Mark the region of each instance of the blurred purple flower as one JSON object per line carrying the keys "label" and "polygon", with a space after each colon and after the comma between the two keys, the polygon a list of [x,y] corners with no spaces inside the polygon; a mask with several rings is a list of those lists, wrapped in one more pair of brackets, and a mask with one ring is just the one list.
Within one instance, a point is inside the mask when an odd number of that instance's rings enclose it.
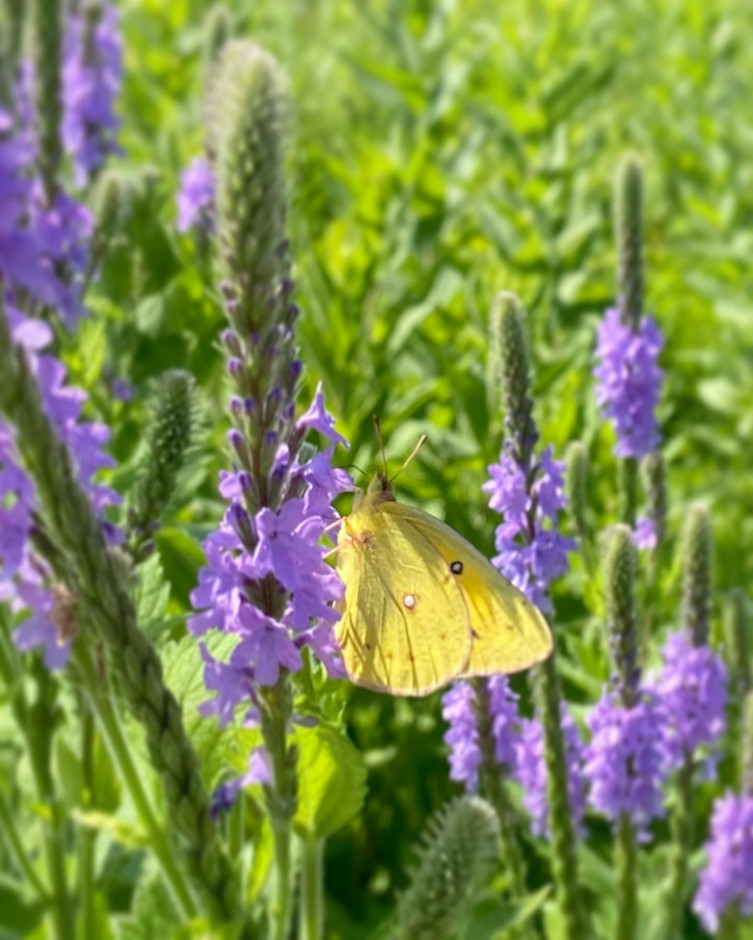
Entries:
{"label": "blurred purple flower", "polygon": [[492,560],[497,568],[544,612],[551,612],[552,606],[547,594],[550,582],[568,571],[567,553],[575,549],[576,541],[555,531],[560,511],[566,504],[563,488],[564,463],[553,460],[551,446],[541,452],[532,480],[526,468],[519,466],[507,445],[502,451],[499,462],[489,467],[490,479],[482,488],[490,497],[490,507],[504,516],[503,523],[497,527],[495,545],[498,553]]}
{"label": "blurred purple flower", "polygon": [[214,210],[213,205],[215,190],[215,177],[209,161],[204,156],[197,156],[186,168],[181,175],[180,187],[177,198],[178,216],[177,228],[179,232],[186,232],[194,227],[208,232],[214,229]]}
{"label": "blurred purple flower", "polygon": [[75,13],[69,16],[65,37],[62,82],[64,109],[62,128],[63,143],[73,160],[76,184],[83,187],[95,171],[99,169],[109,155],[120,151],[116,139],[120,123],[115,113],[114,104],[120,89],[123,74],[122,51],[118,14],[113,4],[103,1],[96,10],[87,14]]}
{"label": "blurred purple flower", "polygon": [[722,658],[706,645],[695,646],[686,631],[678,631],[669,635],[662,651],[663,665],[653,688],[661,710],[666,766],[671,770],[677,769],[684,761],[702,747],[710,750],[709,760],[705,763],[707,772],[713,773],[719,756],[718,749],[726,727],[725,710],[727,699],[727,671]]}
{"label": "blurred purple flower", "polygon": [[451,779],[465,784],[467,790],[475,792],[478,787],[480,766],[482,761],[474,704],[475,697],[473,687],[466,682],[458,682],[445,693],[442,699],[442,714],[449,727],[444,736],[444,740],[450,749],[449,759]]}
{"label": "blurred purple flower", "polygon": [[271,785],[273,778],[273,772],[270,758],[266,749],[262,746],[254,749],[250,754],[248,770],[244,775],[227,782],[216,789],[212,795],[210,811],[212,817],[215,822],[222,813],[231,809],[241,789],[256,783]]}
{"label": "blurred purple flower", "polygon": [[744,919],[753,914],[753,812],[753,795],[745,794],[737,795],[729,792],[715,802],[711,823],[711,834],[706,846],[706,863],[700,874],[699,886],[693,902],[693,908],[708,931],[714,934],[718,930],[721,916],[735,908]]}
{"label": "blurred purple flower", "polygon": [[633,542],[638,549],[650,551],[656,548],[657,542],[657,532],[655,520],[644,516],[638,518],[633,533]]}
{"label": "blurred purple flower", "polygon": [[495,757],[500,767],[507,769],[508,773],[514,773],[516,769],[516,760],[515,737],[519,728],[518,695],[510,688],[508,677],[504,675],[497,675],[488,679],[489,703],[489,709],[492,719],[492,734],[495,745]]}
{"label": "blurred purple flower", "polygon": [[[21,626],[14,637],[19,647],[25,650],[37,645],[45,646],[47,664],[52,668],[63,667],[69,652],[69,642],[61,639],[56,617],[57,606],[48,585],[49,577],[46,566],[32,556],[30,532],[36,499],[32,482],[17,461],[11,428],[0,420],[0,599],[9,600],[14,613],[29,607],[34,613]],[[12,307],[7,310],[14,341],[24,346],[31,371],[37,380],[47,413],[60,438],[68,445],[79,481],[89,495],[96,510],[100,513],[105,507],[119,502],[119,496],[109,488],[95,483],[92,479],[99,469],[112,465],[111,459],[101,450],[109,437],[109,430],[104,425],[80,421],[85,392],[65,385],[65,368],[57,360],[39,351],[50,342],[52,333],[46,324],[25,317]]]}
{"label": "blurred purple flower", "polygon": [[606,690],[586,720],[591,732],[591,743],[586,747],[584,772],[590,784],[590,804],[615,823],[623,813],[628,816],[641,834],[652,820],[663,814],[662,786],[666,778],[662,740],[660,732],[662,716],[660,707],[647,693],[640,694],[637,702],[631,709],[621,705],[614,694]]}
{"label": "blurred purple flower", "polygon": [[605,417],[612,420],[617,437],[615,454],[620,457],[638,459],[654,451],[660,442],[655,412],[659,398],[663,373],[658,366],[658,357],[663,345],[663,335],[652,317],[643,317],[637,330],[622,321],[618,309],[610,308],[606,313],[598,328],[596,354],[600,361],[594,371],[598,384],[597,398]]}
{"label": "blurred purple flower", "polygon": [[[543,727],[539,719],[523,719],[520,723],[520,736],[516,744],[515,775],[523,789],[523,806],[531,817],[532,830],[535,835],[542,836],[549,834],[549,812],[547,790],[547,772],[545,760],[545,747]],[[581,838],[584,834],[583,818],[586,806],[586,781],[584,770],[585,747],[578,727],[572,718],[564,702],[561,707],[562,725],[568,769],[568,789],[570,806],[576,831]]]}

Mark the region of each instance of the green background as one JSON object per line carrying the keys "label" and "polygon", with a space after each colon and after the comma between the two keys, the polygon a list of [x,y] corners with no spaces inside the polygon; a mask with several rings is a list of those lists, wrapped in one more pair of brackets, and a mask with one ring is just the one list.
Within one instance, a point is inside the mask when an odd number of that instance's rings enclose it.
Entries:
{"label": "green background", "polygon": [[[482,2],[365,2],[252,0],[229,5],[233,34],[259,41],[280,60],[290,79],[290,226],[302,319],[299,338],[306,367],[304,405],[318,380],[353,450],[340,458],[370,473],[376,463],[371,415],[381,415],[390,460],[402,461],[422,432],[429,442],[399,482],[399,496],[442,517],[490,554],[497,519],[487,508],[481,485],[499,451],[502,427],[497,391],[488,380],[488,313],[496,291],[515,290],[526,304],[540,438],[562,456],[569,441],[582,440],[590,451],[589,524],[594,537],[617,518],[613,432],[598,418],[592,376],[595,327],[616,289],[611,180],[621,153],[633,149],[645,162],[646,306],[664,329],[666,382],[659,411],[670,484],[670,534],[675,539],[689,502],[700,498],[711,506],[715,540],[715,622],[726,591],[747,584],[751,570],[753,476],[748,472],[753,431],[753,158],[748,51],[753,9],[747,2]],[[126,46],[121,171],[128,184],[124,229],[90,301],[94,313],[67,356],[74,382],[91,389],[94,406],[112,425],[121,486],[128,481],[152,381],[167,367],[189,368],[201,385],[208,433],[189,493],[158,541],[175,614],[184,610],[202,558],[197,544],[221,515],[215,473],[229,460],[224,450],[224,363],[215,341],[223,322],[206,241],[175,233],[175,197],[180,171],[202,149],[207,4],[185,0],[131,0],[121,5]],[[438,697],[408,702],[341,689],[349,731],[368,764],[368,794],[362,814],[327,843],[328,936],[362,936],[390,909],[427,816],[458,788],[448,781]],[[579,718],[607,675],[599,577],[574,557],[573,570],[555,589],[565,691]],[[666,562],[646,625],[648,661],[655,659],[661,634],[677,619],[680,599],[677,566]],[[594,820],[585,863],[594,896],[608,884],[609,830]],[[116,403],[98,379],[105,364],[138,387],[133,403]],[[539,844],[525,843],[535,882],[547,878]],[[663,863],[662,849],[643,858],[645,885]],[[699,819],[709,800],[701,787]]]}

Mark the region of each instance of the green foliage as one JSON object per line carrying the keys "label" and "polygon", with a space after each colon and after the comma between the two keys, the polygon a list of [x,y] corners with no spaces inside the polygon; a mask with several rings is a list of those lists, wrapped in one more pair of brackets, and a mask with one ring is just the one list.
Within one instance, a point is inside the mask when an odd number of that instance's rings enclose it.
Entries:
{"label": "green foliage", "polygon": [[[205,0],[130,0],[120,6],[127,52],[121,139],[124,152],[91,199],[102,237],[102,270],[86,295],[92,315],[74,339],[55,338],[72,380],[90,393],[86,416],[111,425],[116,487],[127,493],[148,423],[145,394],[167,369],[184,369],[197,378],[210,416],[206,460],[193,466],[190,500],[177,504],[134,580],[141,631],[157,644],[208,787],[241,772],[258,733],[222,731],[195,710],[206,694],[184,625],[202,556],[199,542],[222,516],[216,472],[227,469],[224,356],[216,346],[223,323],[212,258],[205,238],[175,235],[175,198],[180,170],[204,147],[208,62],[228,37],[250,37],[270,51],[289,80],[294,117],[287,171],[291,195],[290,232],[301,311],[298,336],[309,390],[320,380],[352,451],[341,459],[369,471],[375,462],[371,414],[381,415],[390,460],[401,461],[423,431],[428,444],[399,481],[401,496],[444,518],[490,555],[496,519],[480,487],[499,448],[502,420],[498,338],[498,292],[514,291],[527,311],[524,331],[540,438],[561,456],[570,440],[581,441],[590,458],[588,505],[589,548],[620,513],[612,431],[597,417],[591,373],[595,323],[614,298],[613,170],[626,149],[640,154],[646,197],[642,207],[643,309],[656,316],[668,340],[660,361],[667,377],[660,411],[668,503],[643,465],[649,515],[665,518],[667,555],[674,553],[690,500],[703,501],[714,519],[710,626],[717,637],[716,600],[753,579],[750,454],[753,447],[753,366],[750,214],[753,208],[746,71],[753,10],[744,0],[699,4],[629,0],[616,4],[475,0],[465,3],[240,0],[208,12]],[[437,698],[408,703],[329,683],[322,687],[331,721],[343,724],[368,769],[368,799],[328,838],[325,858],[328,928],[334,938],[361,938],[383,920],[404,884],[404,861],[427,816],[451,796]],[[560,682],[579,719],[610,672],[601,630],[602,574],[575,557],[571,573],[554,587]],[[140,854],[118,846],[103,828],[98,837],[98,890],[119,917],[133,906],[142,935],[170,935],[170,914],[162,915],[153,872],[140,873]],[[16,656],[0,710],[2,782],[36,859],[44,850],[29,761],[8,711],[34,689]],[[682,568],[661,567],[642,610],[640,661],[653,664],[662,636],[677,620]],[[604,912],[614,891],[608,828],[593,819],[578,857],[597,929],[611,923]],[[5,0],[7,32],[0,26],[1,101],[10,102],[9,65],[22,48],[18,0]],[[245,884],[257,898],[267,873],[272,836],[249,811],[247,836],[262,831]],[[666,873],[663,824],[656,829],[658,848],[640,847],[640,884],[659,886]],[[0,909],[31,932],[44,912],[12,886]],[[103,778],[95,810],[132,823],[130,802]],[[549,874],[539,841],[523,839],[530,888],[543,891]],[[746,682],[740,599],[725,651],[740,683]],[[236,166],[236,189],[226,191],[226,216],[258,195],[248,166]],[[75,704],[67,700],[53,714],[70,756],[78,754]],[[711,788],[696,792],[694,871],[707,821]],[[41,125],[49,167],[58,165],[54,104]],[[562,916],[548,899],[544,923],[550,936],[563,936]],[[136,386],[132,402],[112,395],[114,378],[126,378]],[[736,761],[722,762],[720,787],[738,785]],[[282,231],[281,216],[272,212],[271,236],[259,239],[267,250]],[[526,711],[531,706],[525,679],[513,679]],[[645,566],[641,555],[635,591],[643,598]],[[684,924],[691,940],[702,934],[690,916]],[[59,5],[38,1],[35,8],[48,15]],[[333,788],[345,794],[345,777],[333,776]],[[656,903],[642,888],[640,908]],[[346,809],[360,792],[341,797]]]}
{"label": "green foliage", "polygon": [[173,370],[163,376],[156,391],[153,417],[147,429],[146,453],[140,475],[134,487],[128,518],[131,539],[129,547],[135,559],[139,559],[151,544],[150,540],[175,493],[179,476],[184,467],[196,435],[196,410],[192,377],[184,372]]}
{"label": "green foliage", "polygon": [[435,815],[418,850],[418,861],[412,873],[411,885],[400,900],[396,935],[407,940],[435,940],[458,937],[475,894],[491,874],[496,864],[499,823],[495,810],[481,799],[473,797],[462,797],[447,805]]}
{"label": "green foliage", "polygon": [[341,729],[323,723],[311,728],[297,728],[294,739],[298,754],[298,775],[297,808],[293,823],[297,831],[307,840],[316,841],[326,838],[345,825],[360,812],[366,795],[366,769],[361,755]]}
{"label": "green foliage", "polygon": [[709,631],[711,576],[711,530],[708,510],[704,505],[698,504],[690,508],[683,531],[682,552],[683,582],[683,614],[684,624],[693,637],[693,642],[698,645],[708,641]]}

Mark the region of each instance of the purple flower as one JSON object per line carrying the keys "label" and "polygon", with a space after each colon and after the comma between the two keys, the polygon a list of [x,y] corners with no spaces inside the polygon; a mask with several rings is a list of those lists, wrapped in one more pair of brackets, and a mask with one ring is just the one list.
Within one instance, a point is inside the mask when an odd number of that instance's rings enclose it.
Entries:
{"label": "purple flower", "polygon": [[111,154],[119,152],[116,138],[120,123],[115,113],[114,104],[120,89],[123,74],[121,41],[118,14],[112,4],[103,1],[96,11],[88,15],[72,14],[69,18],[65,37],[62,82],[64,109],[62,128],[63,143],[73,160],[76,183],[82,187]]}
{"label": "purple flower", "polygon": [[495,757],[499,765],[512,773],[516,770],[516,761],[515,735],[519,728],[518,695],[510,688],[508,677],[504,675],[497,675],[488,679],[489,709],[492,719],[492,734],[495,745]]}
{"label": "purple flower", "polygon": [[445,741],[449,747],[450,778],[465,784],[467,790],[474,792],[478,788],[479,774],[482,758],[479,742],[477,724],[474,709],[475,696],[472,686],[465,682],[458,682],[443,695],[442,702],[442,714],[449,727],[444,736]]}
{"label": "purple flower", "polygon": [[266,749],[262,746],[254,749],[251,753],[247,772],[241,776],[225,783],[215,790],[212,795],[210,812],[213,820],[217,821],[221,813],[228,811],[233,805],[240,791],[245,787],[257,783],[270,785],[273,781],[273,771],[270,758]]}
{"label": "purple flower", "polygon": [[[336,571],[324,559],[327,550],[320,542],[328,523],[337,518],[331,506],[334,496],[354,486],[348,474],[330,466],[331,450],[303,463],[275,460],[302,494],[284,500],[278,508],[262,506],[252,517],[243,505],[246,471],[221,474],[221,492],[232,501],[220,529],[204,542],[208,565],[200,572],[199,584],[191,596],[193,607],[200,612],[189,620],[189,629],[198,635],[215,626],[240,638],[227,663],[216,663],[205,647],[203,653],[207,666],[207,687],[219,694],[215,711],[226,721],[253,690],[254,685],[275,685],[283,668],[293,673],[302,667],[301,647],[310,646],[334,674],[342,674],[332,626],[339,616],[332,605],[342,598],[344,587]],[[260,604],[271,602],[279,612],[272,617]]]}
{"label": "purple flower", "polygon": [[[523,805],[531,817],[531,827],[535,835],[543,836],[549,833],[547,782],[544,735],[542,724],[538,719],[523,719],[520,724],[520,737],[516,744],[515,776],[523,788]],[[576,830],[580,836],[584,835],[583,817],[586,805],[586,781],[583,768],[585,749],[579,729],[567,710],[566,705],[562,702],[561,715],[567,765],[568,792],[570,805]]]}
{"label": "purple flower", "polygon": [[551,612],[552,606],[547,594],[550,582],[568,571],[567,553],[575,548],[575,541],[555,531],[560,511],[565,505],[563,486],[564,464],[553,459],[551,446],[542,451],[531,482],[527,471],[518,465],[509,448],[504,446],[498,463],[489,467],[490,479],[482,488],[490,495],[489,506],[504,516],[503,522],[496,529],[495,546],[498,553],[492,560],[497,568],[544,612]]}
{"label": "purple flower", "polygon": [[655,520],[644,516],[637,519],[636,525],[633,531],[633,541],[637,549],[651,551],[657,547],[657,530]]}
{"label": "purple flower", "polygon": [[[449,758],[451,779],[464,783],[468,791],[475,791],[478,786],[479,770],[482,762],[476,714],[476,696],[472,685],[466,682],[458,682],[443,695],[443,716],[450,726],[443,738],[450,748]],[[516,761],[515,740],[519,722],[517,702],[518,696],[510,689],[507,675],[498,675],[487,680],[488,698],[495,758],[500,768],[500,772],[514,773]]]}
{"label": "purple flower", "polygon": [[[23,651],[40,644],[45,647],[47,664],[52,668],[61,668],[67,660],[70,644],[60,633],[60,606],[50,588],[50,576],[45,565],[32,555],[30,540],[30,530],[36,498],[32,482],[18,463],[11,429],[0,420],[0,598],[10,601],[14,613],[29,608],[33,613],[15,633],[15,642]],[[59,436],[68,446],[79,481],[88,493],[96,510],[119,502],[118,494],[108,488],[94,482],[92,478],[101,467],[111,466],[111,459],[101,450],[110,435],[105,425],[81,422],[80,417],[86,394],[65,384],[65,369],[57,360],[38,351],[50,341],[51,333],[47,325],[25,318],[12,307],[8,310],[13,340],[24,346],[31,370],[38,382],[46,410]]]}
{"label": "purple flower", "polygon": [[617,309],[608,309],[598,328],[596,354],[600,362],[593,372],[598,382],[597,398],[605,417],[612,420],[617,437],[615,454],[620,457],[640,458],[654,451],[660,442],[655,412],[661,389],[662,372],[658,366],[658,357],[663,345],[663,336],[655,321],[645,316],[637,329],[623,322]]}
{"label": "purple flower", "polygon": [[592,735],[590,744],[586,747],[584,772],[590,783],[590,802],[593,807],[615,823],[623,813],[627,815],[641,833],[653,819],[664,814],[661,791],[666,775],[662,741],[660,731],[662,718],[661,709],[650,696],[644,693],[631,709],[619,704],[614,694],[605,690],[600,700],[594,707],[587,720]]}
{"label": "purple flower", "polygon": [[32,198],[32,185],[26,173],[35,156],[27,135],[23,136],[16,133],[13,119],[10,113],[0,108],[0,272],[6,281],[19,286],[36,295],[41,293],[47,296],[53,288],[53,279],[42,268],[39,261],[39,249],[35,232],[29,226],[28,214]]}
{"label": "purple flower", "polygon": [[654,687],[656,698],[661,708],[666,764],[669,769],[676,769],[701,747],[711,749],[711,756],[706,769],[713,773],[718,755],[718,747],[726,726],[725,713],[727,698],[727,671],[722,659],[707,644],[695,646],[686,631],[678,631],[669,635],[662,651],[664,663]]}
{"label": "purple flower", "polygon": [[180,187],[177,198],[178,216],[177,228],[179,232],[185,232],[194,227],[210,232],[214,226],[214,214],[213,205],[215,190],[215,177],[209,161],[203,155],[194,159],[182,173]]}
{"label": "purple flower", "polygon": [[698,889],[693,902],[693,908],[708,931],[714,934],[718,930],[721,916],[735,907],[743,918],[753,915],[753,801],[753,795],[745,794],[737,795],[729,792],[715,802],[711,823],[711,835],[706,847],[706,863],[701,873]]}
{"label": "purple flower", "polygon": [[332,443],[348,446],[346,439],[334,430],[334,420],[326,410],[321,381],[317,386],[313,402],[309,409],[298,419],[297,427],[316,430]]}

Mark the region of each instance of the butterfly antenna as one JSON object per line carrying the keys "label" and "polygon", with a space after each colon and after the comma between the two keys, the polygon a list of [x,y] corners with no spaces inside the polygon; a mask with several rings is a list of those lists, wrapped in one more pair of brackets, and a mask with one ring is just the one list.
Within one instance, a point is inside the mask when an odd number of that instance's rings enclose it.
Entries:
{"label": "butterfly antenna", "polygon": [[401,467],[390,481],[393,482],[397,477],[412,461],[416,456],[426,440],[426,434],[422,434],[413,450]]}
{"label": "butterfly antenna", "polygon": [[385,478],[388,478],[388,473],[386,455],[382,436],[380,420],[378,416],[374,414],[373,418],[374,428],[383,464]]}

